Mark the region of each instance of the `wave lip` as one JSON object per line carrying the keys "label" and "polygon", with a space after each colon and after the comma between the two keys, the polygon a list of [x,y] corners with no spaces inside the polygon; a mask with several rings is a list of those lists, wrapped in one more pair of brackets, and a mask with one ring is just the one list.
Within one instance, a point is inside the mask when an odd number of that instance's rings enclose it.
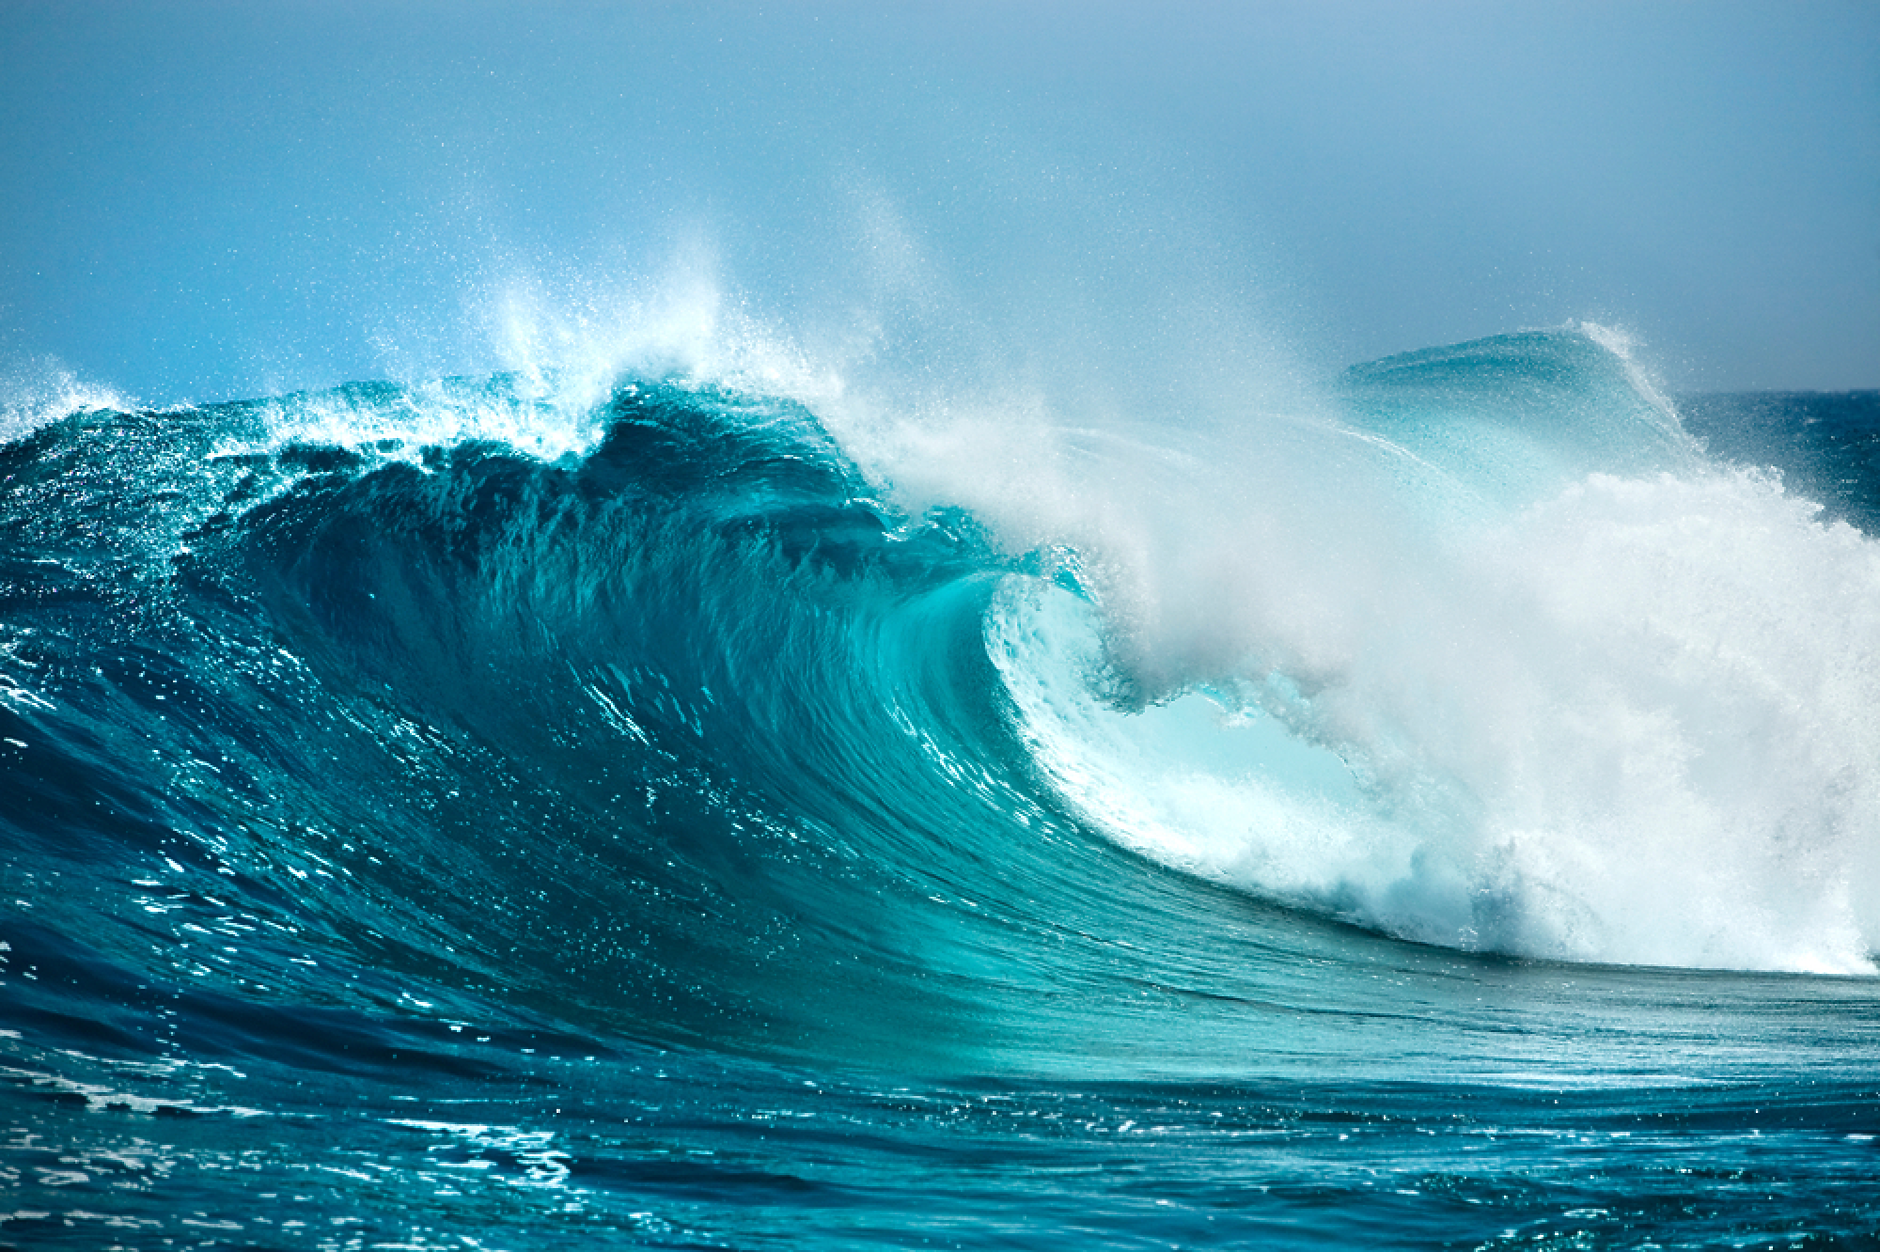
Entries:
{"label": "wave lip", "polygon": [[1416,460],[1436,466],[1463,488],[1502,508],[1523,508],[1594,472],[1633,477],[1691,470],[1698,462],[1698,447],[1683,430],[1673,406],[1641,375],[1612,331],[1590,325],[1570,329],[1522,332],[1398,355],[1351,367],[1339,379],[1340,397],[1355,427],[1391,440]]}

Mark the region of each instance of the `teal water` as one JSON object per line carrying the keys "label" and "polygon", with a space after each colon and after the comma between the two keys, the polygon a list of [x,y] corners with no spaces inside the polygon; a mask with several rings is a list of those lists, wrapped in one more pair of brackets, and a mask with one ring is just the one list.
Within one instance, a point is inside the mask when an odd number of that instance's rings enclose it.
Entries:
{"label": "teal water", "polygon": [[1875,396],[1661,397],[1597,328],[1516,334],[1353,367],[1300,404],[1225,427],[1170,422],[1003,432],[1025,446],[899,442],[840,407],[739,382],[629,374],[580,399],[528,375],[343,389],[207,407],[45,411],[0,444],[0,1246],[24,1248],[1090,1247],[1873,1247],[1880,1239],[1875,949],[1880,946],[1880,560],[1873,546]]}

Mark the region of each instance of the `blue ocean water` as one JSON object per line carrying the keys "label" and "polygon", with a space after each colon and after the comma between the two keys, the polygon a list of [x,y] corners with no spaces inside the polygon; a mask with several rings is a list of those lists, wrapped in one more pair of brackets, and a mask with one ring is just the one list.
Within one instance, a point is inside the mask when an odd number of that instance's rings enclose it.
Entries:
{"label": "blue ocean water", "polygon": [[528,372],[154,410],[76,399],[11,419],[0,471],[0,1248],[1113,1247],[1880,1247],[1880,547],[1880,394],[1663,397],[1606,331],[1585,327],[1510,335],[1362,364],[1235,423],[884,422],[832,393],[673,369],[572,380]]}

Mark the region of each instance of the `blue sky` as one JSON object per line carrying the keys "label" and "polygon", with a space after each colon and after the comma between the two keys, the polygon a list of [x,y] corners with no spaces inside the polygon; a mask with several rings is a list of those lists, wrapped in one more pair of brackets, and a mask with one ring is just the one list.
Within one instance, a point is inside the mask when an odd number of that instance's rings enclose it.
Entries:
{"label": "blue sky", "polygon": [[913,303],[936,344],[968,322],[979,337],[1052,351],[1182,342],[1201,328],[1271,340],[1325,368],[1433,344],[1586,318],[1626,328],[1671,387],[1833,389],[1880,386],[1880,6],[1868,0],[1773,3],[1383,3],[842,5],[5,2],[0,7],[0,364],[48,360],[147,400],[211,399],[357,378],[494,369],[489,305],[519,285],[574,305],[659,284],[675,256],[701,253],[743,309],[808,338]]}

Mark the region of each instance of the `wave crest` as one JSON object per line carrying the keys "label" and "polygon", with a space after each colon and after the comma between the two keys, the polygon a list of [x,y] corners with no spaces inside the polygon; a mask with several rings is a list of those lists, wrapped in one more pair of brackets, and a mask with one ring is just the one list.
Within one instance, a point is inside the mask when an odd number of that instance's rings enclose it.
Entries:
{"label": "wave crest", "polygon": [[[1554,958],[1619,963],[1870,972],[1880,933],[1875,860],[1880,748],[1868,710],[1880,694],[1880,550],[1765,474],[1708,467],[1655,396],[1633,390],[1625,363],[1581,333],[1548,333],[1433,350],[1353,370],[1346,422],[1318,427],[1325,448],[1354,435],[1359,455],[1315,455],[1288,468],[1317,475],[1294,488],[1271,476],[1255,501],[1208,496],[1145,517],[1156,558],[1112,564],[1089,593],[1100,615],[1036,592],[1009,603],[994,638],[1050,775],[1072,803],[1124,843],[1172,864],[1422,942]],[[1085,636],[1076,646],[1035,642],[1043,620]]]}

